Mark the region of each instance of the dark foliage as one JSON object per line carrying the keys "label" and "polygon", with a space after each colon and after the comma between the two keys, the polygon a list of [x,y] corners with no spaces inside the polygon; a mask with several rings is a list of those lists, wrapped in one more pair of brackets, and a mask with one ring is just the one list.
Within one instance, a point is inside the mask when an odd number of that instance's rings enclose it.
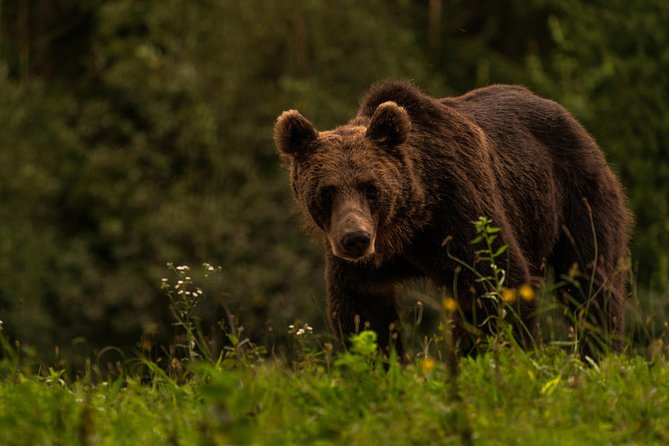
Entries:
{"label": "dark foliage", "polygon": [[0,3],[0,315],[9,336],[34,346],[49,361],[55,343],[71,357],[112,344],[132,348],[144,332],[157,330],[157,341],[171,337],[167,300],[159,289],[166,262],[197,264],[205,261],[223,266],[222,283],[213,284],[203,322],[207,327],[223,317],[217,300],[223,300],[247,324],[246,333],[257,339],[267,335],[269,325],[281,333],[295,317],[323,324],[320,248],[302,235],[285,174],[277,164],[271,139],[273,122],[279,111],[297,107],[320,128],[329,128],[352,115],[361,92],[381,78],[410,78],[433,96],[455,94],[494,82],[521,83],[564,104],[593,134],[626,184],[638,220],[635,251],[641,285],[666,286],[669,275],[669,157],[669,83],[668,6],[663,2],[512,1],[503,7],[494,1],[288,1],[85,0],[19,0]]}

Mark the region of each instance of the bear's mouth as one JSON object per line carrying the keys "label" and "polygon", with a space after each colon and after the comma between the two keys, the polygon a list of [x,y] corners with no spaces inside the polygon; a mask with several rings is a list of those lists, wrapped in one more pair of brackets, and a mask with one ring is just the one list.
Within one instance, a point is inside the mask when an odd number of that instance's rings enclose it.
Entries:
{"label": "bear's mouth", "polygon": [[367,231],[361,229],[357,229],[346,233],[335,239],[328,237],[329,244],[334,255],[348,261],[353,262],[365,260],[371,258],[375,252],[375,235]]}
{"label": "bear's mouth", "polygon": [[358,261],[372,257],[375,253],[376,225],[373,217],[369,211],[369,205],[364,198],[358,195],[344,197],[335,203],[332,210],[331,226],[325,230],[333,254],[338,257],[351,262]]}

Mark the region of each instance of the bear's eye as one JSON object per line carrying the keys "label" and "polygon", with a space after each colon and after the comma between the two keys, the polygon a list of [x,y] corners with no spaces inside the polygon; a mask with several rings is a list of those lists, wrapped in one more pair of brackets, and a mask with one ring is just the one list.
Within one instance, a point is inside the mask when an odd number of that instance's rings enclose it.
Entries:
{"label": "bear's eye", "polygon": [[330,186],[327,186],[322,188],[319,193],[319,197],[320,201],[323,205],[327,205],[332,201],[334,194],[334,188]]}
{"label": "bear's eye", "polygon": [[378,190],[376,186],[370,183],[365,186],[365,195],[366,195],[368,199],[372,200],[377,198],[378,196]]}

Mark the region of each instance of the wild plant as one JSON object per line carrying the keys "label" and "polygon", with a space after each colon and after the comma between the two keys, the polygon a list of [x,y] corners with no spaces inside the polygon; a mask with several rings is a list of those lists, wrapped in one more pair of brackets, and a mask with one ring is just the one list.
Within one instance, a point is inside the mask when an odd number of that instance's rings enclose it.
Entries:
{"label": "wild plant", "polygon": [[[449,258],[458,263],[452,293],[448,293],[443,303],[447,311],[454,315],[458,314],[457,323],[460,332],[473,339],[474,351],[479,352],[487,344],[487,349],[495,351],[501,347],[516,342],[512,333],[516,329],[516,336],[525,339],[531,338],[531,329],[523,323],[520,313],[520,305],[522,301],[530,302],[536,298],[536,292],[530,284],[523,284],[516,288],[508,288],[507,283],[507,271],[501,264],[501,258],[508,248],[506,243],[496,248],[494,244],[501,230],[488,218],[483,216],[473,223],[477,235],[470,243],[475,246],[476,263],[470,265],[448,252]],[[478,297],[480,305],[472,305],[472,320],[467,320],[464,310],[459,306],[457,292],[457,278],[462,269],[468,270],[485,291]],[[482,321],[478,320],[477,307],[487,308]]]}
{"label": "wild plant", "polygon": [[174,343],[169,350],[169,369],[172,374],[183,378],[187,371],[186,365],[203,361],[225,367],[232,367],[236,365],[246,365],[249,359],[256,360],[265,356],[267,352],[264,346],[255,345],[244,333],[244,327],[238,323],[237,319],[222,301],[218,302],[224,310],[225,318],[218,323],[228,342],[217,353],[214,349],[214,343],[208,339],[202,327],[198,309],[207,298],[207,284],[222,273],[222,268],[205,263],[197,274],[187,265],[176,266],[168,262],[168,269],[176,279],[163,278],[161,286],[170,301],[170,310],[174,320],[173,324],[178,330]]}
{"label": "wild plant", "polygon": [[315,333],[313,327],[307,323],[296,319],[296,321],[288,326],[288,332],[292,340],[292,354],[289,361],[294,369],[299,370],[317,370],[319,371],[330,370],[333,363],[334,347],[332,342],[322,342],[322,337]]}
{"label": "wild plant", "polygon": [[[588,262],[580,256],[578,246],[573,246],[580,261],[573,264],[568,273],[556,278],[550,277],[551,271],[547,270],[540,288],[535,284],[525,284],[512,288],[507,285],[508,272],[499,261],[508,248],[506,244],[498,247],[494,244],[500,231],[488,217],[480,217],[474,224],[476,236],[471,242],[476,248],[476,261],[472,266],[449,254],[449,257],[473,274],[485,290],[478,298],[482,301],[481,305],[474,305],[472,310],[482,307],[487,310],[481,322],[473,315],[473,324],[469,324],[461,309],[457,307],[460,316],[459,325],[475,339],[476,351],[497,351],[501,347],[522,339],[524,347],[536,346],[541,339],[532,339],[533,331],[523,321],[520,312],[521,305],[531,302],[541,295],[551,302],[544,302],[541,307],[537,306],[530,318],[538,318],[551,312],[560,314],[567,322],[568,339],[547,339],[550,344],[569,348],[572,353],[586,356],[608,351],[611,345],[623,342],[608,323],[606,315],[608,311],[607,284],[601,279],[596,258]],[[630,271],[630,262],[629,258],[619,261],[619,271]],[[594,223],[592,229],[596,257],[598,250]],[[454,296],[458,287],[454,283]],[[457,305],[456,298],[451,305]]]}
{"label": "wild plant", "polygon": [[[186,357],[178,358],[179,354],[175,351],[172,360],[180,361],[184,359],[193,362],[203,357],[210,360],[214,357],[204,337],[200,324],[200,318],[197,314],[197,309],[204,297],[204,292],[202,288],[194,284],[191,274],[191,268],[186,265],[175,266],[172,262],[166,265],[170,271],[176,275],[176,280],[172,284],[168,278],[162,278],[161,288],[166,294],[170,302],[170,310],[174,320],[173,325],[183,331],[177,339],[184,339],[174,345],[176,350],[185,352]],[[218,270],[208,264],[204,264],[204,277],[208,278],[210,274]],[[181,364],[173,363],[173,367],[178,368]]]}

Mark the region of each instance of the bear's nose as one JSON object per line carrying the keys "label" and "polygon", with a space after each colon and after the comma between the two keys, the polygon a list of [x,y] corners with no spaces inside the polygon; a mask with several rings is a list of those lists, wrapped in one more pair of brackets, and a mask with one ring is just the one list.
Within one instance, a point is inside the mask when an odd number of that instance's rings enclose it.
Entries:
{"label": "bear's nose", "polygon": [[346,250],[347,253],[353,255],[357,257],[362,256],[367,250],[369,246],[371,238],[369,233],[363,230],[359,230],[347,234],[342,238],[341,243],[342,247]]}

